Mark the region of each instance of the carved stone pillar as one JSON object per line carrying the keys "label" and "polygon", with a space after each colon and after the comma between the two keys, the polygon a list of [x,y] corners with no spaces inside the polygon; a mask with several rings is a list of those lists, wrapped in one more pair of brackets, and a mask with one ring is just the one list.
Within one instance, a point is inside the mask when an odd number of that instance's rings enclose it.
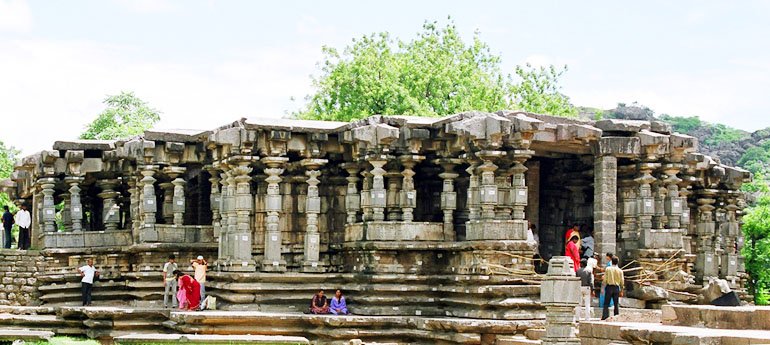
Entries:
{"label": "carved stone pillar", "polygon": [[155,190],[155,183],[157,180],[153,177],[158,167],[149,165],[151,166],[145,166],[141,172],[143,177],[141,181],[142,185],[142,227],[151,228],[156,224],[156,216],[157,208]]}
{"label": "carved stone pillar", "polygon": [[129,200],[129,212],[126,225],[127,228],[132,230],[132,234],[137,241],[138,239],[138,227],[140,223],[139,218],[139,207],[141,198],[135,175],[131,174],[127,182],[128,186]]}
{"label": "carved stone pillar", "polygon": [[474,160],[469,162],[470,166],[465,171],[469,174],[469,185],[467,193],[467,201],[469,216],[468,215],[469,221],[480,220],[480,197],[479,193],[480,181],[480,177],[477,173],[479,162]]}
{"label": "carved stone pillar", "polygon": [[235,179],[235,172],[232,167],[228,167],[225,175],[226,175],[225,179],[227,188],[227,193],[225,197],[224,205],[226,224],[225,233],[227,234],[226,239],[227,246],[226,257],[232,258],[234,253],[233,251],[234,245],[231,244],[232,234],[236,232],[237,226],[236,199],[236,191],[237,187]]}
{"label": "carved stone pillar", "polygon": [[186,200],[184,190],[185,192],[185,180],[180,177],[178,177],[171,182],[174,186],[173,191],[173,224],[177,226],[183,225],[184,220],[185,204]]}
{"label": "carved stone pillar", "polygon": [[67,232],[72,231],[72,221],[70,212],[71,208],[70,204],[71,202],[70,198],[70,194],[65,192],[60,194],[63,203],[63,207],[61,211],[61,219],[63,227],[63,230]]}
{"label": "carved stone pillar", "polygon": [[82,231],[82,224],[83,214],[81,200],[81,190],[79,186],[83,179],[79,177],[69,177],[65,179],[66,183],[70,185],[69,191],[70,197],[70,209],[69,214],[71,219],[71,223],[72,231],[77,232]]}
{"label": "carved stone pillar", "polygon": [[318,225],[318,215],[321,211],[321,200],[318,185],[321,181],[317,178],[323,173],[317,169],[328,162],[324,159],[305,159],[300,163],[307,168],[306,172],[308,188],[305,208],[306,216],[306,230],[304,248],[304,259],[302,267],[302,272],[323,272],[323,267],[319,266],[320,252],[320,235]]}
{"label": "carved stone pillar", "polygon": [[399,199],[399,203],[402,211],[402,220],[405,222],[412,222],[414,219],[414,210],[417,205],[417,193],[415,189],[414,178],[415,173],[413,169],[416,164],[425,158],[424,156],[410,155],[399,156],[401,163],[404,168],[401,174],[403,177],[402,186]]}
{"label": "carved stone pillar", "polygon": [[663,169],[667,177],[663,181],[667,189],[665,200],[665,212],[667,220],[667,227],[670,229],[681,229],[682,201],[679,191],[679,183],[683,180],[676,176],[679,172],[680,168],[678,164],[666,164]]}
{"label": "carved stone pillar", "polygon": [[383,167],[387,162],[387,157],[380,155],[374,155],[376,156],[367,157],[367,159],[373,167],[371,171],[372,177],[371,202],[372,210],[372,221],[385,221],[386,194],[386,191],[384,183],[384,176],[386,172]]}
{"label": "carved stone pillar", "polygon": [[363,212],[362,217],[362,221],[370,221],[373,219],[372,198],[371,190],[372,186],[372,178],[371,169],[368,164],[365,163],[365,170],[362,171],[361,174],[363,178],[362,184],[362,188],[360,196],[360,204]]}
{"label": "carved stone pillar", "polygon": [[446,159],[442,160],[438,160],[435,162],[443,167],[444,172],[440,173],[439,176],[443,181],[443,186],[441,196],[441,208],[444,215],[443,220],[443,225],[444,241],[456,241],[456,233],[454,227],[454,219],[453,214],[457,207],[457,194],[454,187],[454,180],[459,177],[459,174],[454,172],[454,167],[459,163],[455,160]]}
{"label": "carved stone pillar", "polygon": [[43,230],[45,232],[56,232],[55,216],[54,191],[55,183],[54,185],[55,179],[51,178],[45,178],[40,180],[43,195],[42,202],[42,208],[43,214],[42,218]]}
{"label": "carved stone pillar", "polygon": [[220,187],[220,175],[219,170],[211,166],[206,167],[206,168],[210,175],[209,180],[211,184],[210,202],[210,206],[212,213],[212,223],[215,238],[220,238],[221,226],[221,215],[220,213],[222,197]]}
{"label": "carved stone pillar", "polygon": [[649,163],[640,163],[639,168],[640,176],[634,180],[638,184],[637,203],[637,223],[640,239],[640,247],[646,249],[650,249],[652,241],[652,218],[655,212],[654,199],[650,184],[656,180],[651,174],[656,165]]}
{"label": "carved stone pillar", "polygon": [[174,185],[170,182],[165,182],[159,184],[159,185],[163,192],[162,217],[165,224],[173,224],[173,203]]}
{"label": "carved stone pillar", "polygon": [[387,217],[386,217],[388,221],[398,221],[402,220],[402,206],[400,202],[401,200],[402,180],[404,176],[400,171],[394,169],[387,172],[385,176],[387,177],[386,203]]}
{"label": "carved stone pillar", "polygon": [[361,197],[358,193],[357,186],[357,182],[359,181],[358,174],[360,169],[357,163],[346,163],[343,167],[348,173],[348,177],[346,177],[347,183],[348,181],[346,192],[345,200],[346,214],[347,212],[346,224],[354,224],[357,220],[357,214],[361,207]]}
{"label": "carved stone pillar", "polygon": [[269,176],[265,179],[268,184],[267,191],[267,203],[266,207],[267,215],[266,220],[265,245],[264,259],[261,266],[261,270],[267,272],[282,272],[286,270],[286,263],[281,256],[281,249],[282,243],[281,234],[279,226],[282,209],[282,197],[280,193],[280,183],[282,180],[281,175],[284,171],[283,165],[289,160],[285,157],[266,157],[261,160],[269,167],[263,171]]}
{"label": "carved stone pillar", "polygon": [[114,190],[119,183],[119,180],[114,179],[102,180],[96,182],[103,191],[97,195],[103,201],[102,219],[105,231],[112,231],[117,230],[120,220],[120,210],[116,198],[121,194]]}
{"label": "carved stone pillar", "polygon": [[[603,259],[607,252],[617,253],[617,215],[624,212],[618,212],[618,197],[617,193],[618,187],[617,174],[618,176],[617,158],[613,156],[600,156],[595,158],[594,165],[594,206],[593,211],[594,217],[594,230],[593,235],[595,242],[595,246],[594,251],[601,254]],[[624,207],[623,203],[628,201],[624,200],[619,206]],[[630,213],[634,210],[626,210]]]}
{"label": "carved stone pillar", "polygon": [[526,232],[527,225],[525,219],[526,218],[525,209],[527,208],[529,196],[528,193],[528,187],[526,181],[526,173],[528,169],[524,164],[535,152],[528,150],[515,150],[513,155],[514,163],[510,170],[512,181],[510,196],[512,208],[512,219],[523,224]]}
{"label": "carved stone pillar", "polygon": [[495,210],[495,219],[502,220],[510,220],[512,215],[512,196],[511,192],[512,186],[512,177],[513,173],[510,168],[502,167],[499,169],[499,173],[495,178],[495,182],[497,186],[498,201]]}
{"label": "carved stone pillar", "polygon": [[734,191],[726,191],[725,204],[724,208],[726,213],[724,223],[720,224],[721,236],[724,240],[724,244],[722,253],[720,269],[720,277],[729,281],[733,288],[737,288],[736,280],[737,280],[739,265],[738,239],[740,235],[740,229],[737,217],[737,211],[740,209],[738,205],[738,192]]}
{"label": "carved stone pillar", "polygon": [[230,265],[228,267],[228,271],[239,271],[252,272],[256,269],[256,264],[252,257],[252,243],[253,243],[251,222],[250,221],[253,210],[253,200],[251,192],[251,161],[247,160],[237,162],[238,166],[231,170],[235,184],[234,209],[236,223],[235,228],[229,235],[229,244],[232,249]]}
{"label": "carved stone pillar", "polygon": [[220,260],[226,261],[230,259],[232,255],[232,251],[229,242],[230,235],[232,232],[230,225],[231,213],[233,202],[233,194],[231,186],[233,180],[229,172],[229,167],[225,165],[222,165],[223,170],[220,176],[220,181],[222,185],[221,190],[220,215],[221,215],[219,239],[219,250],[218,254]]}
{"label": "carved stone pillar", "polygon": [[492,161],[492,159],[499,157],[503,154],[501,151],[482,151],[477,154],[483,161],[483,164],[478,167],[478,169],[481,173],[480,195],[481,213],[481,220],[491,220],[495,219],[495,207],[498,202],[498,187],[495,178],[495,172],[498,167]]}
{"label": "carved stone pillar", "polygon": [[696,230],[698,246],[696,253],[696,280],[701,282],[707,280],[708,277],[716,277],[718,274],[718,266],[715,255],[715,224],[713,216],[714,204],[716,202],[715,198],[717,191],[713,189],[703,189],[698,191],[698,221],[696,226]]}

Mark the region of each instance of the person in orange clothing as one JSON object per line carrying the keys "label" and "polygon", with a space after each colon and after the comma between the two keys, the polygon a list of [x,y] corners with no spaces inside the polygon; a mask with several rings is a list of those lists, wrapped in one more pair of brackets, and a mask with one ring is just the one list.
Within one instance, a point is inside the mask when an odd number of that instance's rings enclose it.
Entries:
{"label": "person in orange clothing", "polygon": [[575,235],[570,238],[570,240],[566,246],[565,251],[565,255],[571,258],[573,262],[573,268],[576,273],[580,267],[580,252],[578,246],[579,236]]}

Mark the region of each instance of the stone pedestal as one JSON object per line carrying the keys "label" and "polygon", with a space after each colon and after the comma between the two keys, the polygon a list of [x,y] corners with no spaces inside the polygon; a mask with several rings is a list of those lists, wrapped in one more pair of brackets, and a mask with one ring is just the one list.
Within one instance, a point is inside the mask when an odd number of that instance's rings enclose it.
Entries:
{"label": "stone pedestal", "polygon": [[575,309],[580,304],[580,280],[575,275],[572,260],[564,256],[555,256],[549,262],[549,269],[541,284],[540,302],[546,307],[546,322],[545,326],[546,332],[540,342],[544,345],[566,344],[575,345],[580,344],[580,339],[576,336]]}
{"label": "stone pedestal", "polygon": [[289,159],[285,157],[266,157],[261,160],[269,167],[263,170],[268,176],[265,181],[268,183],[266,208],[267,214],[264,246],[265,250],[261,268],[262,272],[282,272],[286,271],[286,262],[282,259],[281,252],[282,240],[279,226],[282,209],[282,197],[280,193],[279,185],[282,179],[280,176],[284,171],[283,166]]}

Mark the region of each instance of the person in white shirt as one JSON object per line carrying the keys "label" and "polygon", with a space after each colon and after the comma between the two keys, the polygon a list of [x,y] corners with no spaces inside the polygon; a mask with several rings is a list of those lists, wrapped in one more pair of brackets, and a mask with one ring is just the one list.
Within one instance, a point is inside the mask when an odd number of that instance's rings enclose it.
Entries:
{"label": "person in white shirt", "polygon": [[15,222],[19,228],[18,243],[17,248],[21,250],[27,250],[31,245],[30,229],[31,223],[31,216],[28,210],[26,205],[22,204],[21,206],[21,210],[18,211],[15,216]]}
{"label": "person in white shirt", "polygon": [[203,256],[199,255],[195,260],[191,260],[191,264],[194,270],[194,278],[200,285],[200,295],[201,307],[203,307],[203,302],[205,299],[205,295],[206,291],[205,288],[207,268],[207,263]]}
{"label": "person in white shirt", "polygon": [[597,270],[598,266],[598,264],[599,254],[595,252],[593,256],[588,258],[587,260],[587,264],[586,268],[591,272],[592,276],[591,284],[592,288],[593,288],[595,280],[595,274]]}
{"label": "person in white shirt", "polygon": [[87,259],[87,265],[77,268],[82,278],[81,282],[82,300],[83,306],[90,306],[92,301],[91,296],[92,289],[95,276],[98,277],[99,273],[93,265],[93,259]]}

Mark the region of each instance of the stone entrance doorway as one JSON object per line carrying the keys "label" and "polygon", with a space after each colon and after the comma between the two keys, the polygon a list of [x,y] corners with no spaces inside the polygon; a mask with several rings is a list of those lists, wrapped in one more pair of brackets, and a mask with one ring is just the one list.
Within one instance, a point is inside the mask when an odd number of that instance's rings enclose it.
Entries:
{"label": "stone entrance doorway", "polygon": [[594,201],[593,176],[593,156],[563,154],[558,156],[548,157],[535,157],[530,164],[530,188],[538,188],[530,193],[530,198],[528,218],[536,227],[540,242],[539,250],[541,257],[548,261],[552,256],[563,255],[565,243],[564,236],[566,230],[573,224],[583,224],[593,227],[593,205]]}

